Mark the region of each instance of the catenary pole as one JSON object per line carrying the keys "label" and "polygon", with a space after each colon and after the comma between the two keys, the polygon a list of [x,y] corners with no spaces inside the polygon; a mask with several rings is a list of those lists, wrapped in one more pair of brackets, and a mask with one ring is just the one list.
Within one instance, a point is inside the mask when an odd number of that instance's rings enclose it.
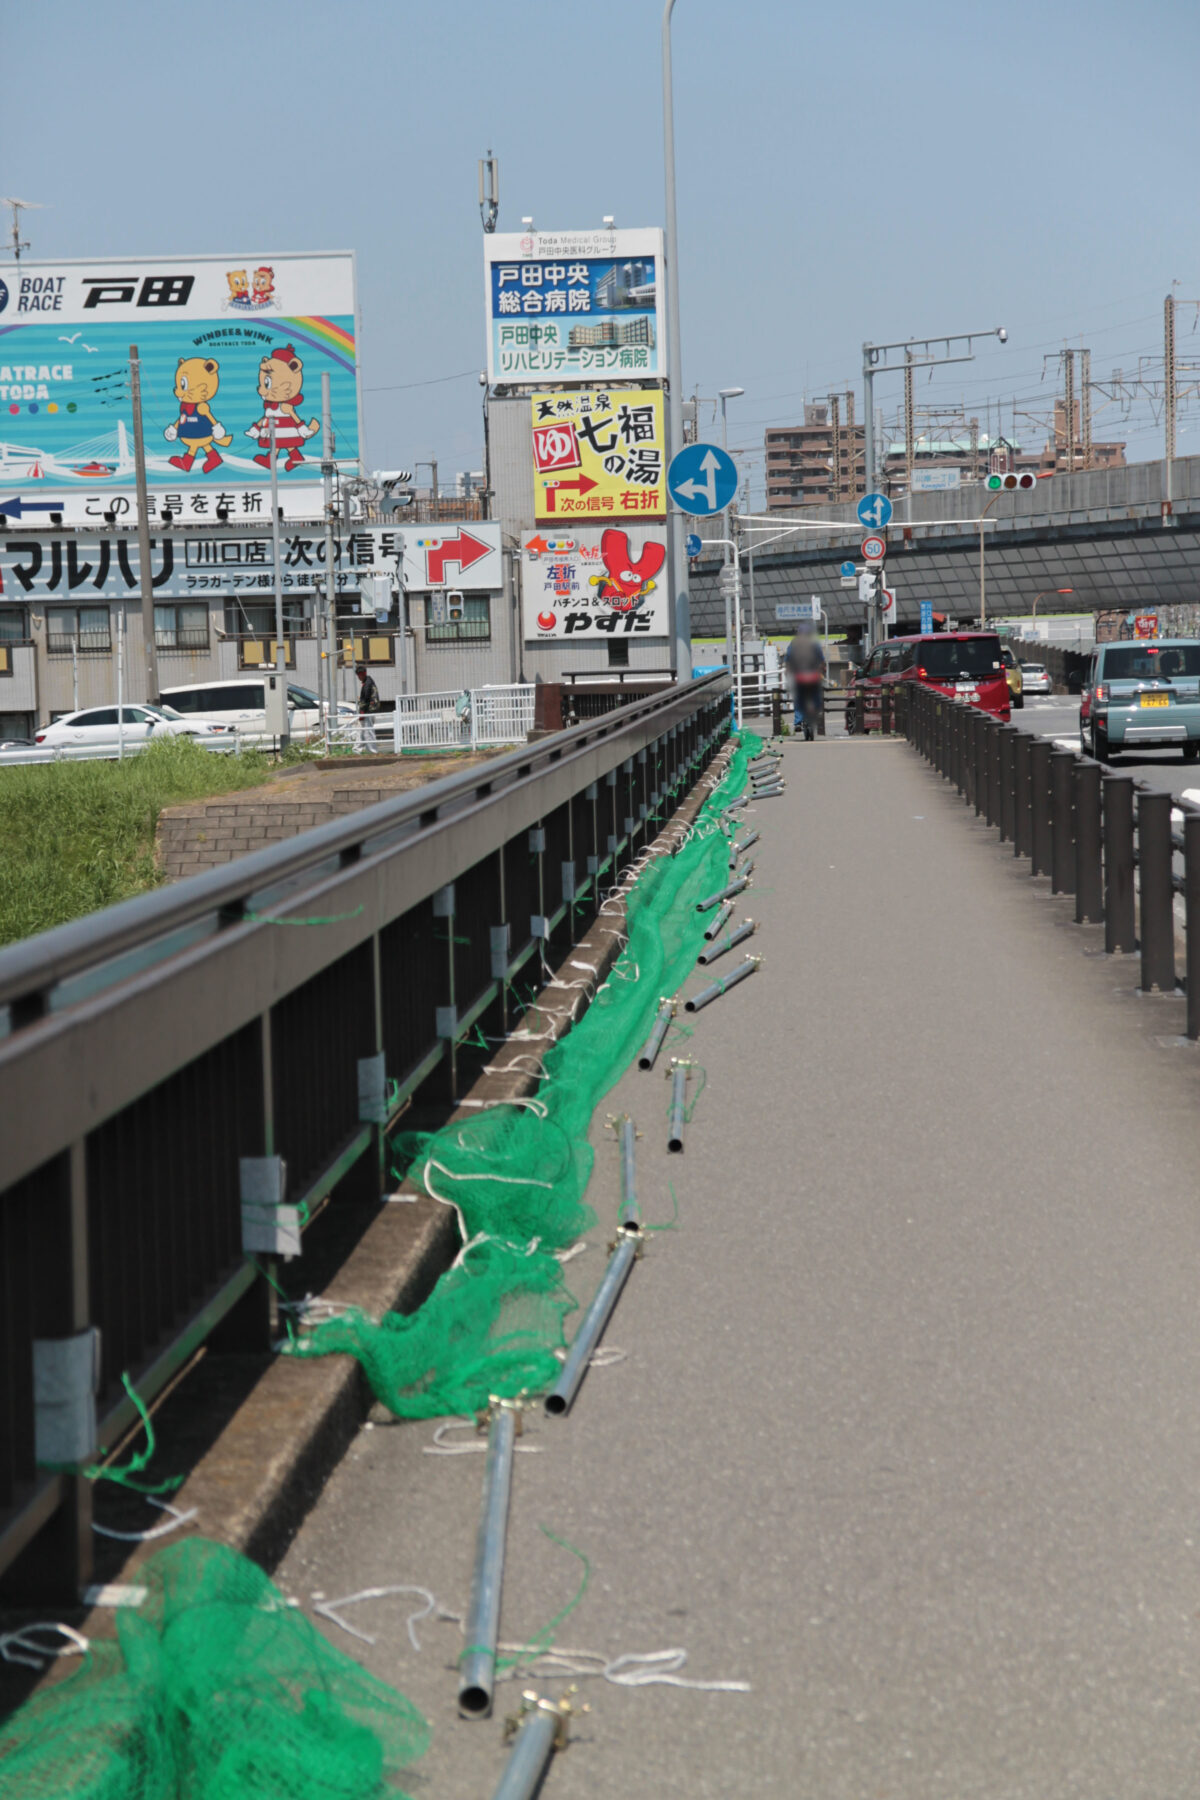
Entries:
{"label": "catenary pole", "polygon": [[[662,22],[663,117],[668,311],[668,460],[683,448],[683,400],[679,294],[679,264],[676,198],[671,53],[671,17],[676,0],[665,0]],[[672,660],[678,681],[691,679],[692,660],[689,595],[687,589],[684,516],[680,510],[672,508],[669,514],[669,581]]]}
{"label": "catenary pole", "polygon": [[[334,453],[332,427],[330,376],[328,370],[321,373],[322,433],[322,465],[325,541],[324,620],[319,622],[318,640],[321,647],[320,663],[325,676],[320,696],[325,703],[324,744],[328,755],[336,714],[336,576],[333,525],[333,495]],[[403,603],[402,599],[400,624],[403,629]]]}

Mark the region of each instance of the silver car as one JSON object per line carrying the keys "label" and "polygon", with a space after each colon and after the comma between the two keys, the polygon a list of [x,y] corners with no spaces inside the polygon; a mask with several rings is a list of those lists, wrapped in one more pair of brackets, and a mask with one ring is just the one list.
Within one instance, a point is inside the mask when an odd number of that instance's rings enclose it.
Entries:
{"label": "silver car", "polygon": [[1053,683],[1049,673],[1044,665],[1026,662],[1021,665],[1023,690],[1026,695],[1035,694],[1051,695],[1053,691]]}

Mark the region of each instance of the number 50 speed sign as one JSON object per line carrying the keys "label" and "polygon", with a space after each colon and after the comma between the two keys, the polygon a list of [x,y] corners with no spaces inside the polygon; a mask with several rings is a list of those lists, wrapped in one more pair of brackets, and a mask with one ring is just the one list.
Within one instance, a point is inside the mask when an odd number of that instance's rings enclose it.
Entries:
{"label": "number 50 speed sign", "polygon": [[884,539],[876,534],[864,538],[861,545],[861,553],[864,561],[870,563],[880,562],[884,559],[886,552],[886,544]]}

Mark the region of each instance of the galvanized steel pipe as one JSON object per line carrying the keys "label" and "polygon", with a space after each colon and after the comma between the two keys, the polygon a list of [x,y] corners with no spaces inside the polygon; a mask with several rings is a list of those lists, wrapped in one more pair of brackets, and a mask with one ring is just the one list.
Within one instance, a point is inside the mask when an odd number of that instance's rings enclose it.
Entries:
{"label": "galvanized steel pipe", "polygon": [[736,855],[740,857],[755,843],[760,839],[761,833],[755,829],[747,838],[735,843],[733,847]]}
{"label": "galvanized steel pipe", "polygon": [[750,958],[722,979],[718,979],[708,987],[686,1001],[684,1010],[694,1013],[721,996],[731,987],[756,972],[762,958]]}
{"label": "galvanized steel pipe", "polygon": [[545,1410],[550,1416],[561,1416],[569,1410],[584,1376],[592,1354],[598,1344],[639,1251],[641,1234],[633,1228],[622,1232],[609,1258],[604,1277],[577,1331],[557,1382],[546,1397]]}
{"label": "galvanized steel pipe", "polygon": [[506,1527],[510,1500],[516,1417],[510,1408],[500,1407],[493,1415],[489,1429],[483,1499],[466,1626],[467,1648],[460,1659],[459,1711],[464,1717],[481,1718],[491,1713],[504,1565]]}
{"label": "galvanized steel pipe", "polygon": [[634,1122],[627,1117],[621,1121],[619,1137],[621,1160],[621,1202],[618,1219],[619,1228],[624,1231],[635,1231],[639,1230],[636,1185],[636,1128]]}
{"label": "galvanized steel pipe", "polygon": [[493,1800],[532,1800],[539,1790],[543,1777],[556,1748],[561,1741],[563,1714],[539,1703],[526,1714],[514,1741],[504,1772],[494,1792]]}
{"label": "galvanized steel pipe", "polygon": [[697,960],[700,965],[708,965],[754,933],[757,923],[748,919],[735,930],[731,932],[700,954]]}
{"label": "galvanized steel pipe", "polygon": [[672,1088],[667,1148],[669,1152],[683,1152],[683,1131],[686,1120],[686,1091],[689,1074],[689,1064],[676,1062],[671,1071]]}
{"label": "galvanized steel pipe", "polygon": [[733,901],[727,901],[721,907],[705,931],[704,935],[707,941],[717,936],[732,915],[733,907]]}
{"label": "galvanized steel pipe", "polygon": [[652,1068],[659,1052],[674,1013],[673,1001],[663,1001],[650,1035],[639,1056],[638,1061],[639,1068],[646,1070]]}
{"label": "galvanized steel pipe", "polygon": [[749,881],[749,874],[754,864],[748,864],[742,876],[722,889],[697,903],[695,908],[699,912],[707,911],[718,905],[723,901],[734,897],[745,889]]}

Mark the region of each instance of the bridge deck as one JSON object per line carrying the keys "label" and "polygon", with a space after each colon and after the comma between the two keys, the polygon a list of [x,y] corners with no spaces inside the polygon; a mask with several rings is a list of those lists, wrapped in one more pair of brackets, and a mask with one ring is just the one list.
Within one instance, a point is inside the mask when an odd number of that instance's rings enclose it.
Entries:
{"label": "bridge deck", "polygon": [[[682,1157],[667,1158],[662,1074],[627,1074],[609,1103],[640,1121],[640,1187],[648,1217],[667,1217],[675,1182],[681,1229],[655,1235],[607,1334],[628,1360],[591,1373],[568,1420],[533,1420],[516,1466],[502,1637],[529,1638],[574,1591],[578,1566],[537,1530],[542,1522],[590,1556],[590,1588],[556,1639],[614,1655],[686,1645],[690,1677],[748,1679],[749,1695],[584,1684],[594,1712],[546,1782],[553,1796],[795,1794],[937,1800],[1178,1795],[1194,1786],[1196,1665],[1200,1642],[1200,1491],[1199,1113],[1193,1052],[1162,1045],[1179,1027],[1177,1001],[1132,999],[1137,963],[1094,955],[1099,934],[1077,930],[902,742],[788,744],[788,793],[757,810],[760,974],[696,1017],[692,1051],[708,1074]],[[454,1610],[467,1599],[483,1459],[425,1456],[430,1426],[366,1430],[294,1544],[280,1579],[301,1600],[392,1582],[422,1583]],[[400,1600],[355,1615],[379,1639],[372,1649],[328,1630],[423,1707],[436,1728],[420,1791],[487,1794],[503,1762],[498,1728],[455,1719],[455,1628],[426,1620],[414,1655]],[[615,1209],[616,1157],[598,1121],[593,1246],[569,1271],[582,1298],[594,1288]]]}

